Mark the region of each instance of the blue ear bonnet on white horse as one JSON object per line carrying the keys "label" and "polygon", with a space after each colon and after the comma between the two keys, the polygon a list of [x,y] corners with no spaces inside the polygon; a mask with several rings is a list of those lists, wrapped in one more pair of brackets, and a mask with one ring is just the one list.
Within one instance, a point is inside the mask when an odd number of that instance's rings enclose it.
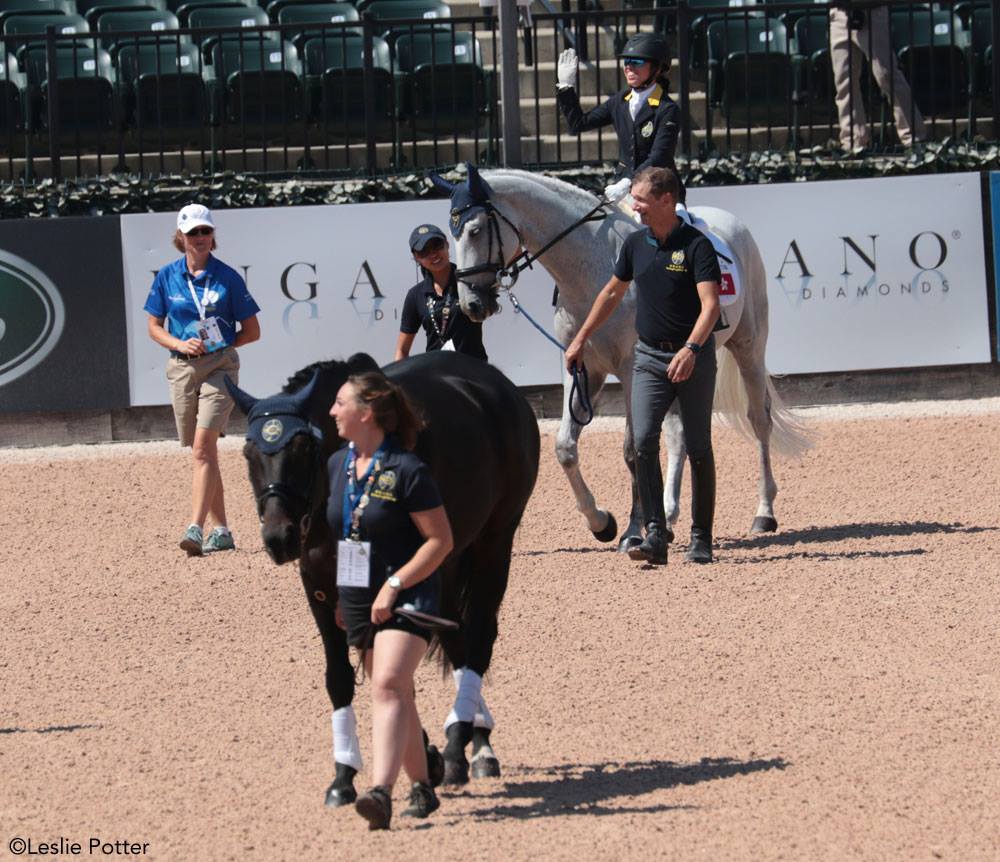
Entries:
{"label": "blue ear bonnet on white horse", "polygon": [[449,224],[452,236],[458,240],[465,224],[485,208],[492,196],[492,189],[479,173],[476,167],[470,163],[466,163],[468,174],[466,182],[452,184],[436,176],[431,176],[435,185],[451,194],[451,212]]}

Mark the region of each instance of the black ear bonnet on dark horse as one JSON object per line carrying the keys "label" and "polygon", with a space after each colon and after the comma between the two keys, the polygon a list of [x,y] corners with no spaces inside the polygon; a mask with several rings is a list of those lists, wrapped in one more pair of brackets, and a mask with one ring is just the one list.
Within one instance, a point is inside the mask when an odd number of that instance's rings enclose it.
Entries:
{"label": "black ear bonnet on dark horse", "polygon": [[318,375],[314,375],[311,381],[297,393],[276,395],[263,399],[255,399],[236,386],[227,376],[226,383],[228,390],[241,409],[246,413],[248,425],[246,439],[251,442],[265,455],[272,455],[281,451],[296,434],[307,433],[320,440],[322,435],[319,429],[309,421],[306,415],[307,407]]}

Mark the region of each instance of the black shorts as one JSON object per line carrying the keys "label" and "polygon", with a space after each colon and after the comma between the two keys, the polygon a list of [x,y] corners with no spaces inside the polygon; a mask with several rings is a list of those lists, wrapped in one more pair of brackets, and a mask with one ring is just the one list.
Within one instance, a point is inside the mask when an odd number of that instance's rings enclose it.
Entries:
{"label": "black shorts", "polygon": [[[351,587],[338,588],[338,599],[349,645],[360,648],[370,647],[378,631],[394,629],[417,635],[429,643],[434,635],[431,630],[399,615],[395,615],[384,623],[375,626],[371,621],[371,609],[373,600],[381,586],[375,589]],[[415,586],[401,591],[397,599],[396,605],[413,602],[436,613],[439,606],[439,575],[435,573]]]}

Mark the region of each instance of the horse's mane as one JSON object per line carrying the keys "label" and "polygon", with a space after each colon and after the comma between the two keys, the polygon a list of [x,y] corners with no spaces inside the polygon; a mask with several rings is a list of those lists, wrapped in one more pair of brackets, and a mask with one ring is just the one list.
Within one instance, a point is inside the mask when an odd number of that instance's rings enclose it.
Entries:
{"label": "horse's mane", "polygon": [[282,393],[289,394],[297,392],[309,383],[316,372],[337,371],[342,369],[346,370],[346,376],[378,369],[378,365],[372,357],[364,353],[358,353],[353,355],[346,360],[332,359],[314,362],[291,375],[282,389]]}
{"label": "horse's mane", "polygon": [[482,172],[484,177],[491,183],[508,179],[537,185],[558,196],[570,206],[577,206],[584,210],[590,210],[598,204],[598,198],[590,192],[557,178],[515,169],[497,169]]}

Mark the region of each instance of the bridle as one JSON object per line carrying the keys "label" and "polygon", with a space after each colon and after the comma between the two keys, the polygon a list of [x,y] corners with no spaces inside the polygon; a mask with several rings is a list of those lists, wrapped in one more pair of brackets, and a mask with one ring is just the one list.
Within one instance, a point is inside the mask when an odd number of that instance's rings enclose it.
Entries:
{"label": "bridle", "polygon": [[[276,455],[283,451],[296,436],[305,435],[310,438],[312,453],[312,463],[309,472],[309,484],[307,490],[303,492],[285,482],[269,482],[256,497],[256,502],[259,520],[264,521],[264,508],[269,498],[276,497],[285,504],[290,513],[294,513],[297,508],[301,507],[302,513],[298,520],[305,530],[308,526],[307,519],[312,509],[317,484],[316,479],[322,469],[322,431],[307,420],[307,429],[291,434],[281,448],[272,454]],[[300,414],[290,411],[268,411],[254,416],[254,420],[281,416],[294,417],[302,422],[303,418]]]}

